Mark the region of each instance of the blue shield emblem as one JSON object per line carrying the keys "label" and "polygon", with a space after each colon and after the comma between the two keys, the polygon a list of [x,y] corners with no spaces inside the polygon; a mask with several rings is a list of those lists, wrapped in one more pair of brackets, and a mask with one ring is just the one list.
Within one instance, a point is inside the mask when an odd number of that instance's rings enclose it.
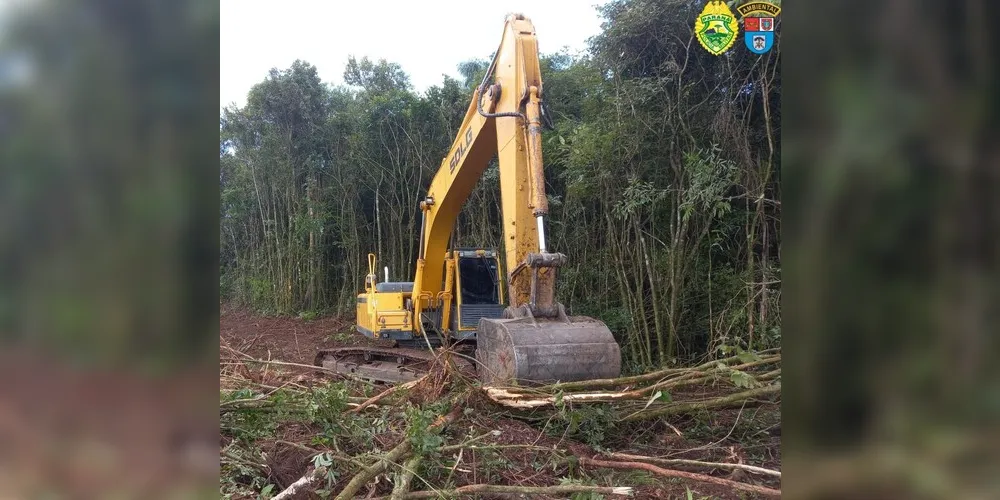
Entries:
{"label": "blue shield emblem", "polygon": [[757,54],[764,54],[772,48],[773,44],[773,31],[745,31],[745,43],[749,50]]}

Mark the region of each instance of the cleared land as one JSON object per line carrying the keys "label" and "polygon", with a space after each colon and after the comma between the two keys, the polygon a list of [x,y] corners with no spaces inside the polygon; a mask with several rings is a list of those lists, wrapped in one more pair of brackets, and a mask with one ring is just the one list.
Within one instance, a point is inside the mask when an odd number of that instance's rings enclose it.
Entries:
{"label": "cleared land", "polygon": [[[730,498],[767,497],[766,491],[780,488],[780,416],[773,397],[752,398],[725,409],[693,410],[628,423],[622,418],[643,407],[648,397],[626,406],[617,402],[579,403],[563,401],[570,392],[557,392],[558,404],[522,410],[498,404],[474,381],[455,376],[444,364],[418,384],[392,393],[358,411],[358,407],[389,387],[335,377],[295,364],[310,365],[317,349],[371,343],[353,331],[350,319],[324,318],[310,321],[294,318],[268,318],[224,305],[220,325],[221,492],[233,498],[269,498],[298,481],[303,485],[292,498],[313,498],[342,494],[345,488],[357,488],[348,496],[371,497],[392,496],[395,485],[407,479],[409,495],[437,496],[469,485],[501,485],[527,488],[521,494],[534,492],[530,487],[576,486],[631,487],[635,498],[687,498]],[[747,390],[714,375],[701,383],[675,386],[668,404],[662,396],[652,403],[657,407],[706,400]],[[565,487],[533,498],[599,498],[596,493],[574,492]],[[479,492],[479,498],[513,498],[512,493]],[[649,388],[638,382],[617,391]],[[765,364],[770,358],[765,354],[754,358]],[[693,374],[682,371],[662,379]]]}

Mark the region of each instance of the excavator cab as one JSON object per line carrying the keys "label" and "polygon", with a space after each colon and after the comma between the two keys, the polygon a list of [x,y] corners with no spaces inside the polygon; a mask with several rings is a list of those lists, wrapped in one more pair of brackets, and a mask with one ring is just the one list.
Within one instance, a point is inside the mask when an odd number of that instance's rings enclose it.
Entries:
{"label": "excavator cab", "polygon": [[454,340],[474,339],[480,318],[501,318],[504,310],[504,292],[497,252],[492,250],[476,249],[457,249],[449,252],[450,258],[454,259],[456,271],[455,296],[450,317],[450,328]]}

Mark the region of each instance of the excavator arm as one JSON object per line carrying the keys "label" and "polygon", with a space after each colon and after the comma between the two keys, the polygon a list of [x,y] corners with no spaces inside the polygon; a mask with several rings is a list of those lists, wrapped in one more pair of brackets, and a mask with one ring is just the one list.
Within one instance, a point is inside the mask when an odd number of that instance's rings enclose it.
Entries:
{"label": "excavator arm", "polygon": [[501,318],[481,318],[476,335],[480,376],[485,382],[518,380],[536,382],[616,377],[620,372],[620,351],[605,323],[584,316],[568,317],[562,305],[555,300],[556,270],[567,261],[564,254],[547,252],[544,225],[548,211],[542,159],[543,84],[540,72],[537,42],[533,23],[520,13],[507,16],[500,46],[469,106],[455,140],[432,181],[426,196],[420,203],[422,218],[418,258],[412,294],[414,325],[424,334],[422,311],[430,309],[441,311],[443,329],[447,329],[455,269],[447,260],[448,242],[460,211],[494,155],[499,161],[502,217],[509,305]]}
{"label": "excavator arm", "polygon": [[458,215],[491,159],[496,156],[499,161],[502,213],[508,288],[511,307],[530,306],[536,314],[547,316],[558,314],[554,296],[554,267],[565,261],[565,256],[546,252],[544,217],[548,211],[544,182],[541,139],[542,117],[542,85],[535,32],[532,23],[522,15],[510,15],[506,21],[500,46],[482,82],[477,88],[452,146],[431,183],[427,196],[420,204],[423,216],[420,245],[413,296],[421,299],[421,307],[433,307],[433,301],[440,297],[448,242]]}

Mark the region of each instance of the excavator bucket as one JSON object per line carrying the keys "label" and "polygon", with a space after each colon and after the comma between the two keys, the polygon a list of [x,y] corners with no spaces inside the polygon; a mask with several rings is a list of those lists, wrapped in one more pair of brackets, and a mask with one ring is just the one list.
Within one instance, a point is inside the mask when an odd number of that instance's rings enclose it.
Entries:
{"label": "excavator bucket", "polygon": [[514,381],[521,384],[562,382],[619,377],[621,369],[620,349],[611,332],[603,322],[584,316],[572,316],[565,320],[536,318],[498,319],[481,318],[478,326],[476,359],[479,378],[485,384],[505,384]]}

